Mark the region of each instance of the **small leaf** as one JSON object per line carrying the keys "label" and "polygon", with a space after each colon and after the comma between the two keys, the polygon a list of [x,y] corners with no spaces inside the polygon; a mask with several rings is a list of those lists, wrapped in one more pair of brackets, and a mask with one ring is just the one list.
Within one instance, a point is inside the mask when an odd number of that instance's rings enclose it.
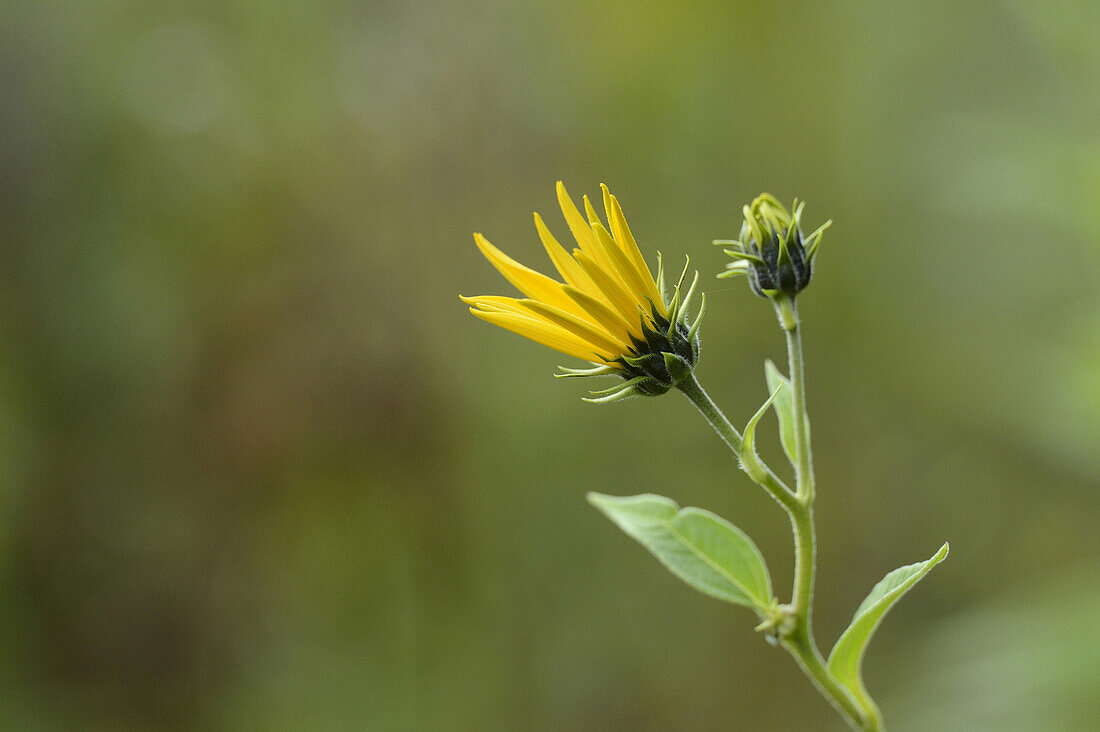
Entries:
{"label": "small leaf", "polygon": [[838,639],[828,659],[828,669],[835,679],[849,689],[860,705],[866,708],[873,704],[863,684],[861,673],[862,660],[867,646],[881,620],[898,599],[947,556],[950,547],[946,542],[933,557],[926,561],[905,566],[888,573],[873,589],[857,610],[850,625]]}
{"label": "small leaf", "polygon": [[743,532],[711,512],[696,508],[680,509],[676,503],[665,497],[649,494],[620,498],[590,492],[587,499],[629,535],[644,546],[679,578],[706,594],[736,604],[763,609],[772,606],[772,587],[764,560],[756,546]]}
{"label": "small leaf", "polygon": [[756,453],[754,445],[754,434],[756,425],[761,417],[774,402],[782,387],[777,387],[761,407],[753,416],[745,426],[739,456],[742,467],[752,480],[758,483],[762,483],[769,477],[769,472],[760,461]]}
{"label": "small leaf", "polygon": [[779,392],[774,399],[773,406],[779,421],[780,438],[784,451],[792,465],[797,465],[797,453],[794,428],[793,405],[793,395],[790,382],[778,369],[771,360],[766,360],[765,365],[766,378],[769,391],[774,393],[778,388]]}

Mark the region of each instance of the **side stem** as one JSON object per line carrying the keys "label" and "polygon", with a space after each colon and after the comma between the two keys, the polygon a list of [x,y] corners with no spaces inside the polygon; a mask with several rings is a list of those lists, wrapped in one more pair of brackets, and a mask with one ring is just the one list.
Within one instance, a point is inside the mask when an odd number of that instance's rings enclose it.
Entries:
{"label": "side stem", "polygon": [[692,403],[704,417],[735,455],[739,455],[742,443],[742,436],[701,386],[692,372],[676,386]]}
{"label": "side stem", "polygon": [[[676,387],[691,401],[730,449],[739,458],[742,442],[742,436],[713,401],[692,373]],[[790,513],[796,508],[796,497],[769,468],[767,477],[760,485]]]}

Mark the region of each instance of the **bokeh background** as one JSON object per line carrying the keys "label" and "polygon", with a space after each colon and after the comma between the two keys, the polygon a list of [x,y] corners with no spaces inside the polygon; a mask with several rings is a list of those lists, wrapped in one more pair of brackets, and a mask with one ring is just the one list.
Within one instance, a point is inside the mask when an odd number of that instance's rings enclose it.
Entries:
{"label": "bokeh background", "polygon": [[[4,729],[837,730],[840,723],[785,656],[751,632],[753,614],[688,590],[584,501],[585,491],[657,492],[722,513],[755,537],[783,594],[791,578],[789,532],[781,511],[749,483],[688,403],[677,395],[598,408],[580,402],[586,385],[550,378],[561,356],[471,318],[456,296],[511,292],[472,246],[475,230],[535,267],[548,268],[530,219],[535,209],[565,238],[552,187],[562,178],[576,196],[609,183],[647,254],[699,267],[710,299],[699,376],[738,424],[766,398],[761,360],[785,357],[774,315],[741,281],[714,281],[724,256],[708,242],[737,234],[740,205],[762,190],[805,198],[811,227],[833,217],[803,309],[819,491],[818,637],[828,648],[866,592],[888,569],[925,558],[949,538],[953,553],[885,622],[866,660],[869,682],[894,730],[1086,730],[1100,725],[1100,542],[1096,501],[1100,484],[1100,6],[1091,0],[939,2],[146,2],[7,2],[0,13],[0,720]],[[771,425],[763,449],[779,463]]]}

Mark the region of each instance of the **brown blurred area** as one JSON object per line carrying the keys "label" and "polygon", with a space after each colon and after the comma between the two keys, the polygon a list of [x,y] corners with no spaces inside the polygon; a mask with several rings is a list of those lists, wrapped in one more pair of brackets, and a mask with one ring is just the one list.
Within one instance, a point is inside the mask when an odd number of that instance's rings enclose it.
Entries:
{"label": "brown blurred area", "polygon": [[737,235],[740,205],[762,190],[806,200],[810,228],[831,217],[813,285],[802,298],[819,489],[820,576],[816,625],[826,646],[886,570],[927,557],[947,538],[952,556],[887,619],[867,659],[868,680],[894,730],[1088,730],[1100,720],[1096,497],[1100,482],[1100,170],[1098,10],[1093,2],[750,3],[87,3],[66,1],[0,7],[0,683],[4,729],[826,729],[832,714],[789,661],[752,634],[752,614],[692,593],[589,507],[584,492],[661,493],[731,518],[760,544],[779,588],[790,582],[790,534],[778,509],[750,486],[684,399],[676,395],[597,408],[579,402],[586,385],[549,378],[562,357],[468,317],[457,295],[512,293],[474,249],[474,230],[537,270],[549,269],[530,218],[537,209],[564,242],[552,185],[561,178],[576,196],[612,186],[647,257],[700,268],[709,300],[700,377],[737,424],[765,399],[762,359],[784,357],[771,311],[741,281],[714,281],[724,259],[709,241]]}

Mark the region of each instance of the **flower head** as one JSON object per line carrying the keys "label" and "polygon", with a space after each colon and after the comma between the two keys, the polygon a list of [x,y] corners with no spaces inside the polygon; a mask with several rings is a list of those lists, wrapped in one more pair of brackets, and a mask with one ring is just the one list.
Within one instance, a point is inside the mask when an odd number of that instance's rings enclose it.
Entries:
{"label": "flower head", "polygon": [[629,228],[617,199],[602,185],[607,226],[600,219],[587,196],[583,198],[586,216],[582,216],[559,180],[557,187],[559,204],[577,246],[569,254],[553,236],[537,213],[533,215],[538,234],[562,281],[553,279],[514,261],[478,233],[473,234],[480,252],[526,297],[482,296],[462,298],[474,315],[558,351],[594,363],[593,369],[562,369],[560,376],[620,375],[625,383],[594,393],[596,402],[614,401],[633,395],[654,395],[663,393],[689,375],[698,357],[698,330],[703,310],[691,326],[686,323],[686,309],[699,275],[681,298],[685,269],[671,299],[666,299],[660,262],[655,280]]}
{"label": "flower head", "polygon": [[827,222],[808,236],[803,235],[800,224],[801,214],[805,204],[795,199],[793,216],[775,197],[765,193],[760,195],[749,205],[743,207],[744,219],[738,240],[715,240],[715,244],[729,247],[724,251],[735,260],[726,264],[726,271],[717,276],[747,275],[752,290],[759,296],[773,298],[782,295],[792,298],[809,284],[812,274],[812,263],[824,231],[832,222]]}

